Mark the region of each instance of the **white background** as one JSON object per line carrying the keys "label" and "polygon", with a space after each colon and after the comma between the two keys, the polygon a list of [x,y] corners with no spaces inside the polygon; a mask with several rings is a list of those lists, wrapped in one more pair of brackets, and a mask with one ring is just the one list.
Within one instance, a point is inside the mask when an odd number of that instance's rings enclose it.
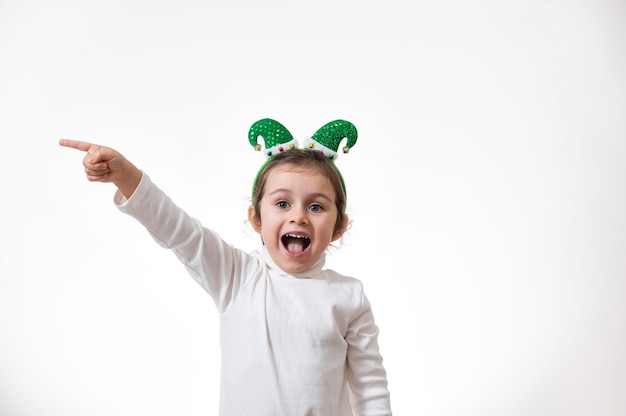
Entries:
{"label": "white background", "polygon": [[83,176],[81,152],[57,146],[60,137],[97,142],[117,148],[140,167],[180,205],[236,246],[252,250],[261,244],[244,221],[252,178],[263,159],[247,142],[248,127],[259,118],[274,117],[301,139],[337,117],[352,121],[359,130],[359,143],[338,161],[347,182],[352,227],[340,248],[332,251],[327,266],[362,279],[376,314],[395,415],[463,416],[626,415],[626,3],[617,0],[531,1],[264,1],[74,1],[0,0],[0,183],[2,190],[0,229],[0,416],[216,415],[218,405],[219,354],[217,313],[208,297],[171,254],[157,246],[137,222],[118,212],[112,203],[113,185],[91,184]]}

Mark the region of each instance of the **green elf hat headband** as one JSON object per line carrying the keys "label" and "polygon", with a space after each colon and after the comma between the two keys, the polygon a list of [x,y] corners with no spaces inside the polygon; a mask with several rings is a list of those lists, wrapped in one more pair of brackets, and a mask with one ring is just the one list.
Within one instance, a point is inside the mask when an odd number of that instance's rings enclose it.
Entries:
{"label": "green elf hat headband", "polygon": [[[282,152],[295,149],[309,149],[321,152],[334,162],[339,156],[337,152],[342,140],[346,137],[347,141],[343,149],[343,153],[348,153],[349,149],[354,146],[357,140],[357,130],[353,124],[344,120],[331,121],[322,127],[310,137],[303,140],[301,144],[295,140],[289,131],[280,123],[272,119],[266,118],[255,122],[251,127],[248,134],[249,143],[258,151],[262,151],[262,147],[258,142],[258,138],[262,136],[265,146],[265,155],[267,159],[258,172],[253,183],[252,196],[254,196],[258,179],[261,173],[272,158]],[[346,186],[340,171],[335,167],[341,180],[344,193],[346,195]]]}

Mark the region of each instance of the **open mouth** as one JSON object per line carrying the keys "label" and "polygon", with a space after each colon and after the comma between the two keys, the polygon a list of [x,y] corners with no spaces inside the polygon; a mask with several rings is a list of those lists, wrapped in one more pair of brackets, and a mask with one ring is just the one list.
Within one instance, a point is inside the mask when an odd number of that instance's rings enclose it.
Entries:
{"label": "open mouth", "polygon": [[293,234],[289,233],[284,235],[281,239],[282,243],[289,253],[300,253],[307,249],[310,244],[310,240],[306,235]]}

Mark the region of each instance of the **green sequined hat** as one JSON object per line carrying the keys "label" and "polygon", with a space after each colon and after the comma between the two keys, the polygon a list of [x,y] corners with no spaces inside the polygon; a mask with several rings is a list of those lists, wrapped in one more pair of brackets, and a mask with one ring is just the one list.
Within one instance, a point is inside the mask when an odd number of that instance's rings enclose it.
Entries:
{"label": "green sequined hat", "polygon": [[289,131],[280,123],[272,119],[267,118],[258,121],[253,124],[249,130],[248,137],[250,144],[254,146],[255,150],[260,151],[262,150],[262,146],[258,143],[258,137],[262,137],[265,145],[265,155],[269,158],[285,150],[293,149],[297,147],[297,143]]}
{"label": "green sequined hat", "polygon": [[357,137],[357,130],[353,124],[344,120],[336,120],[326,124],[310,137],[305,139],[302,147],[321,151],[331,159],[335,159],[339,156],[337,152],[341,142],[345,138],[347,138],[347,142],[343,149],[343,153],[348,153],[349,149],[356,143]]}
{"label": "green sequined hat", "polygon": [[[309,149],[321,152],[334,162],[338,156],[338,150],[343,139],[347,139],[346,144],[342,149],[344,153],[348,153],[349,149],[355,145],[358,135],[355,126],[347,120],[335,120],[326,124],[310,137],[304,139],[301,145],[296,141],[288,130],[280,123],[272,119],[267,118],[256,121],[251,127],[248,134],[249,143],[259,152],[262,148],[257,139],[261,137],[265,146],[264,153],[267,159],[258,172],[253,183],[252,195],[254,195],[258,178],[269,161],[276,155],[282,152],[294,149]],[[346,195],[346,188],[341,173],[335,166],[342,182],[344,193]]]}

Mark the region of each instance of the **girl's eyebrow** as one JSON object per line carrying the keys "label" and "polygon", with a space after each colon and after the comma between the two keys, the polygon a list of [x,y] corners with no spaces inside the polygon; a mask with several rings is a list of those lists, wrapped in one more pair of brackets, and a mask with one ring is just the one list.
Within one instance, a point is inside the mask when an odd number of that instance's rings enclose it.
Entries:
{"label": "girl's eyebrow", "polygon": [[333,202],[332,200],[329,196],[324,193],[320,193],[322,192],[313,194],[309,195],[313,198],[310,199],[317,199],[319,198],[327,200],[329,202]]}
{"label": "girl's eyebrow", "polygon": [[[319,198],[327,200],[327,201],[332,203],[333,201],[331,197],[330,197],[326,194],[322,192],[316,192],[318,193],[307,194],[307,198],[310,199],[315,199]],[[288,189],[284,188],[278,188],[269,193],[268,196],[271,196],[275,194],[284,193],[290,193],[292,192]]]}
{"label": "girl's eyebrow", "polygon": [[268,197],[269,196],[279,193],[288,193],[291,191],[285,188],[279,188],[272,191],[273,192],[268,193]]}

